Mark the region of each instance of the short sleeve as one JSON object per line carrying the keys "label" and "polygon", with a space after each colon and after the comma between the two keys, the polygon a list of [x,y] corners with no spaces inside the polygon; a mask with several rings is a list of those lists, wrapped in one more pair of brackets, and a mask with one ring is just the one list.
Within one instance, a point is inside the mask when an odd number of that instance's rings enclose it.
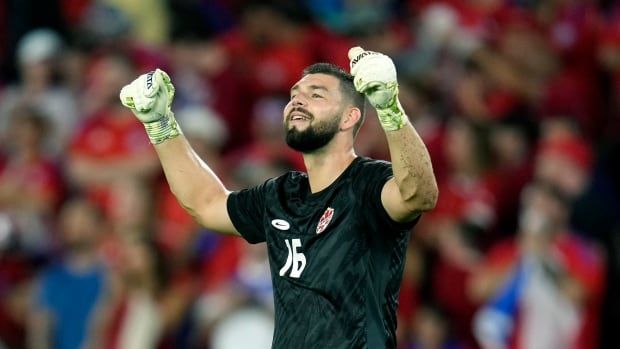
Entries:
{"label": "short sleeve", "polygon": [[263,219],[265,211],[265,193],[268,182],[253,188],[240,190],[232,193],[228,196],[227,203],[227,210],[230,218],[234,226],[244,239],[251,243],[257,243],[266,241],[265,230],[263,224]]}
{"label": "short sleeve", "polygon": [[370,161],[361,164],[361,169],[356,178],[357,183],[356,187],[360,188],[360,194],[362,198],[361,202],[363,206],[364,212],[371,212],[365,216],[370,225],[382,228],[377,231],[394,232],[396,233],[411,230],[419,220],[419,216],[410,222],[395,222],[389,215],[385,209],[381,200],[381,194],[385,183],[393,177],[392,165],[388,162],[382,161]]}

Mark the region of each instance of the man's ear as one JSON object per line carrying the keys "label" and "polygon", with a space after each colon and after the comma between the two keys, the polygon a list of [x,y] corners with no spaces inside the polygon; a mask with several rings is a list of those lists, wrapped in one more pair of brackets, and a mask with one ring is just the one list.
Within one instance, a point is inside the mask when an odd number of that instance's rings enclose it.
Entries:
{"label": "man's ear", "polygon": [[353,106],[349,106],[351,107],[346,108],[344,116],[343,116],[341,121],[340,128],[341,131],[345,131],[350,129],[354,127],[360,119],[361,117],[361,112],[359,108]]}

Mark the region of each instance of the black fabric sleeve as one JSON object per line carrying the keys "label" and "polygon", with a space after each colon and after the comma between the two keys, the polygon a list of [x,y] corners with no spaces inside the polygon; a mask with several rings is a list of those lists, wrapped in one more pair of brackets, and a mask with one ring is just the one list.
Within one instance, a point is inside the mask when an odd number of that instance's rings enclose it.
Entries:
{"label": "black fabric sleeve", "polygon": [[371,226],[381,227],[381,231],[392,233],[398,233],[411,230],[418,221],[419,217],[409,222],[395,222],[389,215],[385,209],[381,200],[381,194],[385,183],[393,177],[392,165],[388,162],[382,161],[371,161],[363,164],[360,172],[358,175],[358,184],[361,188],[362,202],[365,212],[371,212],[365,217]]}
{"label": "black fabric sleeve", "polygon": [[265,192],[269,181],[253,188],[240,190],[232,193],[228,196],[227,203],[227,210],[230,218],[234,226],[240,233],[244,239],[253,244],[266,241],[263,219],[265,212]]}

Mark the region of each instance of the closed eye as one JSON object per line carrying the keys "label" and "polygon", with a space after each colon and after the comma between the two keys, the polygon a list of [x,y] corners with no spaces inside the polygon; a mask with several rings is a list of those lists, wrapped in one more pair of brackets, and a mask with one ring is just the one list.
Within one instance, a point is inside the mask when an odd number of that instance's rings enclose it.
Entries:
{"label": "closed eye", "polygon": [[315,93],[316,94],[312,94],[312,98],[322,98],[324,97],[320,95]]}

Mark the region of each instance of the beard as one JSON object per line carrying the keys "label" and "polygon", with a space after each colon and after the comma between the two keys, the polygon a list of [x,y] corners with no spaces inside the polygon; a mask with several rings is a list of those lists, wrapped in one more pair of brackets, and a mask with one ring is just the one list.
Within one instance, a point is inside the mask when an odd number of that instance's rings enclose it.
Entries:
{"label": "beard", "polygon": [[[340,118],[336,115],[329,119],[322,121],[316,121],[313,115],[303,108],[294,108],[287,118],[285,123],[286,139],[286,143],[294,150],[307,154],[312,153],[328,144],[340,130],[339,126]],[[295,111],[301,112],[310,118],[308,127],[303,130],[299,130],[295,127],[289,127],[290,114]]]}

